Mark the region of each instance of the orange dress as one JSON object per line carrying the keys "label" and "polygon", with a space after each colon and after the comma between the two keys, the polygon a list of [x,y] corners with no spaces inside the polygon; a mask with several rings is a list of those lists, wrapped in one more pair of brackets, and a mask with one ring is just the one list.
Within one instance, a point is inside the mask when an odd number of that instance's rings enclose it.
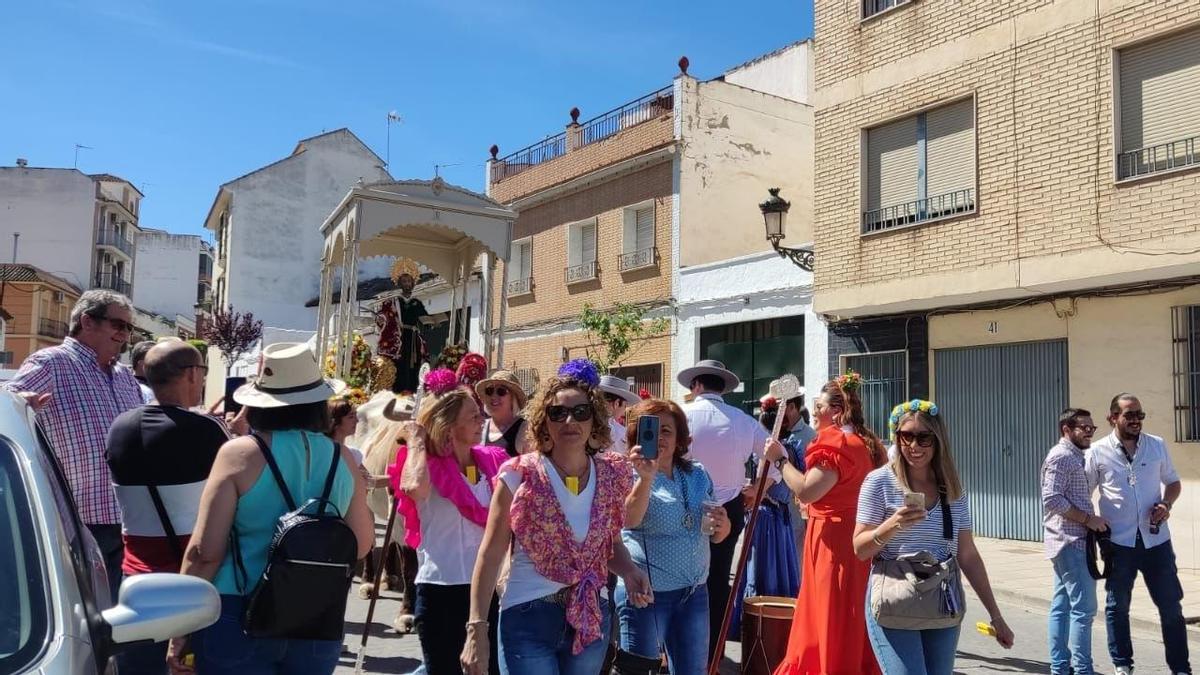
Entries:
{"label": "orange dress", "polygon": [[774,675],[873,675],[881,672],[867,637],[864,608],[870,568],[869,561],[859,561],[853,551],[852,541],[860,485],[873,467],[867,446],[858,435],[835,428],[825,428],[806,450],[806,466],[829,468],[838,471],[838,481],[824,497],[809,505],[809,521],[804,546],[802,583],[796,606],[785,658]]}

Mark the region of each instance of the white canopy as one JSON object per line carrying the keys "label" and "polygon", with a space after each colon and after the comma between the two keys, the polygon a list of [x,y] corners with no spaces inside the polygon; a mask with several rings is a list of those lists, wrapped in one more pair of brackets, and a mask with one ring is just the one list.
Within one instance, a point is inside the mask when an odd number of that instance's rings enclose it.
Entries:
{"label": "white canopy", "polygon": [[[325,242],[323,250],[318,338],[321,354],[326,350],[331,339],[348,347],[353,337],[353,323],[357,298],[357,264],[359,259],[380,256],[408,257],[430,269],[452,285],[451,336],[454,332],[459,303],[466,304],[466,282],[479,256],[485,255],[481,319],[490,327],[492,274],[495,259],[508,260],[516,212],[486,197],[435,178],[432,182],[415,180],[367,184],[353,187],[321,227]],[[334,331],[328,330],[333,310],[333,288],[336,268],[342,269],[340,297]],[[338,374],[344,377],[349,367],[349,348],[339,348]],[[486,340],[486,355],[490,362],[491,340]]]}

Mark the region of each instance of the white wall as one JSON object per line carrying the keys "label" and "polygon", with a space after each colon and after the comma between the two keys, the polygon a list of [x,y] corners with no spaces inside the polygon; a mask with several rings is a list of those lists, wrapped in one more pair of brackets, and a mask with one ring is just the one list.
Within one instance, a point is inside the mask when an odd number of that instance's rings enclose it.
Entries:
{"label": "white wall", "polygon": [[[307,150],[225,186],[232,192],[230,211],[230,245],[226,285],[227,304],[239,312],[250,311],[267,325],[300,330],[316,330],[317,308],[305,308],[304,303],[318,295],[323,239],[318,228],[360,177],[367,183],[389,179],[376,157],[347,133],[334,133],[304,142]],[[359,280],[387,275],[390,259],[361,260],[359,270]]]}
{"label": "white wall", "polygon": [[2,167],[0,171],[0,261],[12,262],[13,232],[20,232],[16,262],[32,264],[85,289],[90,287],[93,250],[93,232],[96,206],[94,181],[87,176],[73,169],[45,169]]}
{"label": "white wall", "polygon": [[805,41],[788,46],[730,70],[725,75],[725,81],[734,84],[806,104],[812,101],[811,54],[811,42]]}
{"label": "white wall", "polygon": [[179,235],[144,229],[137,238],[136,251],[136,262],[133,279],[133,301],[137,307],[171,318],[177,314],[194,317],[199,273],[199,261],[202,239],[195,235]]}

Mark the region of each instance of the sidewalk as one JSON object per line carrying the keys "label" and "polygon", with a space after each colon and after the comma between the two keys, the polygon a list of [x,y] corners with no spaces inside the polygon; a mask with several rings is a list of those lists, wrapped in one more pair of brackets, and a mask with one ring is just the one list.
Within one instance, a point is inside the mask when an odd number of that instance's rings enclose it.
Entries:
{"label": "sidewalk", "polygon": [[[1048,610],[1052,591],[1053,575],[1050,561],[1044,558],[1042,543],[976,537],[975,542],[985,563],[993,590],[998,599],[1032,607],[1044,611]],[[1134,589],[1131,611],[1131,624],[1146,630],[1157,631],[1160,625],[1156,609],[1139,577]],[[1200,621],[1200,574],[1190,570],[1180,570],[1179,574],[1184,593],[1183,610],[1191,631],[1200,632],[1196,622]],[[1097,586],[1098,618],[1103,621],[1105,593],[1102,581]]]}

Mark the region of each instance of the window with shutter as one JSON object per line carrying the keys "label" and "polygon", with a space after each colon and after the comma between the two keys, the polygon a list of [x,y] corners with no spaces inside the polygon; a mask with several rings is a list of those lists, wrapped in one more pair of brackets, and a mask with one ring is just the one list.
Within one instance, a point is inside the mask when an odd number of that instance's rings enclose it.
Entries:
{"label": "window with shutter", "polygon": [[523,280],[531,277],[531,259],[532,245],[530,241],[525,241],[520,244],[520,265],[518,269],[520,270],[520,276]]}
{"label": "window with shutter", "polygon": [[635,250],[641,251],[650,248],[654,246],[655,213],[653,205],[636,211],[635,218]]}
{"label": "window with shutter", "polygon": [[917,127],[917,117],[909,117],[868,131],[867,204],[870,210],[900,205],[917,199],[918,184]]}
{"label": "window with shutter", "polygon": [[581,263],[596,262],[596,223],[593,222],[580,227],[581,253]]}
{"label": "window with shutter", "polygon": [[1125,178],[1178,168],[1200,163],[1197,145],[1200,141],[1200,28],[1121,50],[1118,55],[1119,75],[1120,153],[1118,157],[1118,176]]}

